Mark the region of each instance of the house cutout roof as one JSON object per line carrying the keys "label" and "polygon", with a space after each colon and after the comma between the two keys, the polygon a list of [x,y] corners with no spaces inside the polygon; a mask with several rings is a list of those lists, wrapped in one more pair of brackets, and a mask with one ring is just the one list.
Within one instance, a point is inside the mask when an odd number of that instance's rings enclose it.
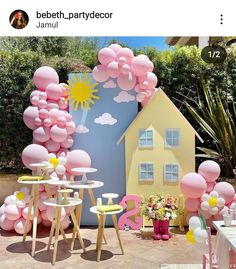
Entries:
{"label": "house cutout roof", "polygon": [[[169,99],[169,100],[172,104],[177,113],[184,119],[189,126],[194,132],[196,136],[202,143],[204,142],[200,135],[197,132],[188,121],[180,111],[169,98],[161,88],[157,88],[155,93],[152,97],[150,101],[148,102],[150,103],[154,101],[154,97],[157,95],[161,95],[161,94],[165,96],[165,97]],[[148,105],[145,105],[142,110],[139,112],[135,118],[128,127],[122,135],[117,142],[117,146],[122,141],[125,136],[127,132],[136,121],[138,117],[148,109]]]}

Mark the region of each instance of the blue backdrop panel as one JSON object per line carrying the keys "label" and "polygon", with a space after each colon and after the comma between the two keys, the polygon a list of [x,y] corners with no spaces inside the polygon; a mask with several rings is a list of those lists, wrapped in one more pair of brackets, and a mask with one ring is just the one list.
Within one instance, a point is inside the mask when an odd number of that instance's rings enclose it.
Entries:
{"label": "blue backdrop panel", "polygon": [[[89,129],[89,133],[77,133],[73,134],[74,142],[72,149],[81,149],[86,151],[90,155],[92,162],[92,167],[97,168],[98,172],[87,175],[88,179],[103,181],[105,186],[94,190],[95,198],[102,197],[102,193],[111,192],[117,193],[120,195],[119,199],[114,200],[114,202],[118,202],[126,193],[125,175],[125,157],[124,140],[120,145],[116,145],[117,141],[129,125],[133,120],[137,114],[138,110],[137,102],[135,101],[118,103],[113,100],[121,91],[120,87],[110,88],[103,88],[104,83],[99,83],[96,88],[100,91],[96,94],[101,98],[96,100],[95,104],[91,106],[91,110],[85,111],[80,108],[76,111],[70,106],[70,112],[77,127],[81,123]],[[92,225],[97,224],[96,216],[89,212],[90,203],[87,191],[85,191],[85,195],[83,203],[83,209],[81,221],[81,225]],[[101,125],[94,122],[95,118],[99,117],[104,113],[110,113],[113,118],[117,119],[117,123],[113,125]],[[111,225],[111,220],[108,219],[107,223]],[[135,93],[129,90],[129,94],[133,94]],[[69,74],[69,79],[71,79],[71,74]],[[78,73],[74,75],[78,78]],[[103,203],[108,201],[103,199]],[[92,77],[91,73],[89,76]]]}

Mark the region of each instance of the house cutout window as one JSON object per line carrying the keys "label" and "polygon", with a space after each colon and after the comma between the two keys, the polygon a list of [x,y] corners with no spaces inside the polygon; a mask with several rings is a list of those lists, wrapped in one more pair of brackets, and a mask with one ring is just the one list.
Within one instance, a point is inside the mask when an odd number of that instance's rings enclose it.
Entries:
{"label": "house cutout window", "polygon": [[153,130],[151,129],[140,129],[139,132],[139,147],[142,148],[149,148],[153,147]]}
{"label": "house cutout window", "polygon": [[174,128],[170,129],[166,129],[165,136],[165,146],[168,147],[178,147],[179,145],[180,136],[179,129],[175,129]]}
{"label": "house cutout window", "polygon": [[177,182],[179,179],[179,165],[177,164],[165,164],[164,169],[164,180],[167,182]]}
{"label": "house cutout window", "polygon": [[139,180],[142,181],[153,181],[154,179],[154,164],[152,163],[140,163],[139,166]]}

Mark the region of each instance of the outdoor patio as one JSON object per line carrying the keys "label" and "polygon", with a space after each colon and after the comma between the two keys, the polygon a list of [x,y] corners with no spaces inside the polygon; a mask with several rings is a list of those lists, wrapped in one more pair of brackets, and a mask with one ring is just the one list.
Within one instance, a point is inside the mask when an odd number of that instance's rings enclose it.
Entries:
{"label": "outdoor patio", "polygon": [[[97,232],[96,228],[81,228],[81,233],[86,247],[87,253],[83,255],[77,239],[74,250],[71,254],[69,249],[70,245],[63,241],[62,237],[60,237],[57,260],[54,268],[81,268],[85,269],[90,268],[116,268],[137,269],[146,268],[150,269],[158,268],[162,264],[198,264],[202,261],[200,256],[187,241],[184,234],[178,234],[178,229],[172,228],[171,231],[177,233],[168,241],[154,241],[149,235],[143,240],[139,231],[120,231],[124,244],[125,255],[121,255],[114,228],[105,228],[108,245],[103,244],[103,248],[100,262],[96,263],[96,258],[95,245]],[[22,237],[13,232],[7,232],[0,230],[1,235],[0,242],[0,250],[1,268],[5,269],[17,267],[19,269],[23,268],[27,269],[31,268],[35,269],[40,268],[52,268],[51,259],[52,261],[52,248],[48,253],[46,249],[50,228],[39,227],[35,258],[31,256],[31,236],[27,237],[26,244],[22,243]],[[65,231],[69,239],[71,235],[72,228]]]}

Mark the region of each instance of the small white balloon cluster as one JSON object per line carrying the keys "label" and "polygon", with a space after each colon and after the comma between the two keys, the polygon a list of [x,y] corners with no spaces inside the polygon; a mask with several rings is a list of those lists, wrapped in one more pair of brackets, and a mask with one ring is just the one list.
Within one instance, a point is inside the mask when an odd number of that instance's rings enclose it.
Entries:
{"label": "small white balloon cluster", "polygon": [[221,196],[220,198],[218,192],[214,191],[213,191],[208,194],[206,193],[201,196],[201,209],[204,211],[208,211],[211,215],[215,215],[218,214],[219,210],[224,207],[225,203],[225,201]]}

